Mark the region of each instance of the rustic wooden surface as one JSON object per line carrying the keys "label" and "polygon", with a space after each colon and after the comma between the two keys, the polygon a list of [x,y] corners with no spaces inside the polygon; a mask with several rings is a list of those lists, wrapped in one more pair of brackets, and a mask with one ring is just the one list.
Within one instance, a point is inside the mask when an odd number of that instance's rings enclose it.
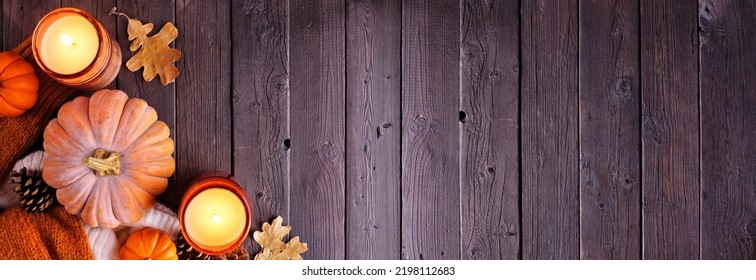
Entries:
{"label": "rustic wooden surface", "polygon": [[698,64],[698,42],[696,18],[696,1],[682,1],[669,0],[655,1],[642,0],[640,8],[641,87],[642,149],[642,182],[643,258],[648,259],[668,259],[673,258],[692,259],[699,258],[700,244],[699,216],[700,212],[699,155]]}
{"label": "rustic wooden surface", "polygon": [[640,225],[641,220],[640,203],[640,119],[639,115],[640,89],[638,38],[639,34],[638,18],[639,12],[637,2],[628,0],[598,1],[580,1],[580,46],[587,46],[580,48],[579,78],[580,86],[579,100],[580,182],[580,250],[582,259],[640,259],[641,246]]}
{"label": "rustic wooden surface", "polygon": [[422,1],[408,1],[403,4],[402,61],[402,146],[402,259],[460,259],[459,186],[459,123],[457,118],[459,109],[459,2],[449,0],[440,1],[426,0]]}
{"label": "rustic wooden surface", "polygon": [[578,111],[578,6],[577,0],[559,1],[538,0],[534,1],[524,1],[521,8],[522,18],[521,31],[522,64],[521,85],[521,160],[522,220],[522,237],[523,259],[576,259],[580,257],[579,238],[580,190],[579,186]]}
{"label": "rustic wooden surface", "polygon": [[756,44],[756,4],[752,1],[729,1],[702,1],[699,5],[700,62],[699,83],[700,87],[701,169],[701,255],[701,259],[756,259],[756,182],[754,178],[756,163],[756,86],[753,82],[753,74],[756,69],[756,53],[752,50]]}
{"label": "rustic wooden surface", "polygon": [[[233,49],[232,73],[233,129],[234,152],[233,174],[242,186],[256,186],[256,188],[246,188],[254,212],[252,230],[260,230],[261,224],[281,216],[284,220],[289,221],[289,109],[289,62],[287,38],[288,32],[288,10],[285,2],[273,0],[259,2],[249,1],[237,1],[232,3],[232,44],[236,46],[243,45],[248,47]],[[249,241],[250,251],[260,251],[256,242]]]}
{"label": "rustic wooden surface", "polygon": [[459,2],[449,0],[425,0],[421,1],[408,1],[403,4],[402,61],[402,183],[402,259],[460,259],[460,252],[459,123],[457,119],[459,107]]}
{"label": "rustic wooden surface", "polygon": [[460,57],[461,74],[460,95],[460,150],[460,218],[461,258],[466,259],[516,259],[520,257],[519,172],[518,134],[519,114],[519,39],[518,2],[509,0],[487,4],[481,1],[463,1],[462,14]]}
{"label": "rustic wooden surface", "polygon": [[347,119],[347,132],[346,169],[347,173],[346,222],[346,258],[351,259],[377,258],[382,259],[399,259],[401,251],[401,211],[400,190],[401,182],[401,167],[398,163],[401,159],[401,46],[402,6],[399,0],[385,1],[347,1],[347,18],[346,27],[347,45],[352,47],[347,49]]}
{"label": "rustic wooden surface", "polygon": [[[107,15],[113,5],[135,18],[160,26],[173,21],[181,32],[174,45],[182,51],[177,82],[166,87],[123,69],[111,86],[148,101],[171,129],[176,143],[177,171],[161,201],[175,209],[190,180],[204,170],[230,171],[246,189],[252,205],[254,228],[280,214],[309,247],[309,259],[756,259],[756,87],[751,81],[756,69],[756,4],[749,0],[488,1],[484,0],[405,1],[359,0],[326,1],[280,0],[185,1],[3,0],[1,44],[8,51],[30,36],[39,18],[62,5],[85,9],[101,20],[121,46],[125,61],[129,56],[125,19]],[[248,240],[244,245],[254,252],[258,248]]]}
{"label": "rustic wooden surface", "polygon": [[290,16],[290,55],[291,143],[291,166],[290,223],[296,225],[290,234],[299,235],[304,240],[319,240],[319,242],[308,242],[308,247],[312,252],[312,259],[331,258],[343,259],[345,255],[345,79],[345,1],[323,1],[293,0],[289,2]]}

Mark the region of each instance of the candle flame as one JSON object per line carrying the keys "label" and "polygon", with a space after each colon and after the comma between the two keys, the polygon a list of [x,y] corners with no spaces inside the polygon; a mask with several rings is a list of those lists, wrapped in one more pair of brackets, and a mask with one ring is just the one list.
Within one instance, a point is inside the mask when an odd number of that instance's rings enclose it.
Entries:
{"label": "candle flame", "polygon": [[75,47],[76,43],[74,39],[68,35],[64,33],[62,33],[60,37],[60,40],[65,44],[73,47],[74,45]]}
{"label": "candle flame", "polygon": [[221,223],[221,217],[219,213],[215,212],[213,212],[212,216],[212,220],[216,223]]}

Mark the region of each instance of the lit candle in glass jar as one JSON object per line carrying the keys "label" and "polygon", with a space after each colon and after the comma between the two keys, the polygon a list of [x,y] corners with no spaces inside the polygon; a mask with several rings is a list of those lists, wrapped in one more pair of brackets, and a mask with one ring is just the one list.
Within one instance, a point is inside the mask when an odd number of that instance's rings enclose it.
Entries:
{"label": "lit candle in glass jar", "polygon": [[187,191],[182,200],[179,211],[179,217],[182,231],[187,242],[198,251],[212,255],[219,255],[227,253],[239,246],[247,237],[251,222],[251,215],[246,195],[241,187],[227,175],[213,175],[204,177],[196,181]]}
{"label": "lit candle in glass jar", "polygon": [[97,55],[99,43],[97,31],[93,25],[85,18],[78,14],[72,13],[72,14],[64,16],[51,24],[48,29],[42,36],[41,40],[40,57],[41,61],[51,70],[62,75],[70,75],[80,72],[92,63]]}
{"label": "lit candle in glass jar", "polygon": [[35,59],[42,70],[55,80],[65,85],[81,89],[94,90],[104,87],[115,79],[121,64],[121,57],[120,48],[101,23],[84,11],[72,8],[62,8],[53,11],[42,18],[35,28],[32,38],[32,48]]}

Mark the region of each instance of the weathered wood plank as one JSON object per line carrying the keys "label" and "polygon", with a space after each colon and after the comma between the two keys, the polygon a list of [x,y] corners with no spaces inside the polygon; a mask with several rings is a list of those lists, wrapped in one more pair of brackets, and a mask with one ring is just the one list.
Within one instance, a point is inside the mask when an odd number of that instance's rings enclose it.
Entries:
{"label": "weathered wood plank", "polygon": [[756,259],[756,85],[752,82],[756,71],[756,53],[752,50],[756,45],[756,4],[752,1],[738,1],[734,0],[720,1],[700,0],[699,6],[700,70],[701,144],[701,259]]}
{"label": "weathered wood plank", "polygon": [[231,71],[230,2],[211,2],[179,0],[176,3],[176,25],[181,32],[176,41],[176,47],[182,51],[182,57],[176,64],[180,72],[176,82],[176,119],[175,136],[176,150],[175,155],[177,163],[175,185],[172,191],[176,200],[169,204],[175,208],[192,178],[205,171],[214,170],[231,172],[232,153],[231,116],[231,94],[230,87]]}
{"label": "weathered wood plank", "polygon": [[[238,182],[245,187],[250,200],[253,214],[252,232],[259,230],[262,224],[280,216],[289,223],[289,154],[286,140],[289,136],[289,100],[288,13],[288,1],[268,0],[264,1],[238,0],[232,2],[232,25],[233,71],[232,75],[234,152],[233,173]],[[249,242],[248,248],[250,252],[260,251],[257,242]]]}
{"label": "weathered wood plank", "polygon": [[640,8],[641,14],[641,41],[642,139],[642,171],[643,257],[647,259],[699,259],[699,149],[698,80],[697,12],[696,1],[642,0]]}
{"label": "weathered wood plank", "polygon": [[347,259],[400,259],[400,214],[401,172],[400,168],[401,128],[400,124],[401,104],[401,0],[350,0],[347,4],[346,41],[347,96],[346,175],[347,188],[346,253]]}
{"label": "weathered wood plank", "polygon": [[3,14],[3,29],[2,33],[3,37],[3,50],[11,50],[27,38],[31,37],[38,22],[43,16],[53,10],[61,7],[61,0],[42,0],[33,2],[20,0],[4,0],[2,4]]}
{"label": "weathered wood plank", "polygon": [[640,99],[638,2],[628,0],[597,1],[580,0],[580,27],[579,97],[580,178],[580,193],[581,215],[580,246],[582,259],[640,259],[641,242],[640,177]]}
{"label": "weathered wood plank", "polygon": [[402,61],[402,119],[402,259],[458,259],[462,256],[460,250],[459,125],[458,119],[459,103],[459,47],[460,1],[426,1],[408,1],[403,4]]}
{"label": "weathered wood plank", "polygon": [[462,114],[460,134],[461,184],[461,258],[466,259],[517,259],[520,253],[519,192],[519,144],[518,140],[519,126],[519,8],[518,1],[506,1],[490,2],[475,0],[464,0],[463,4],[461,32],[461,99],[460,109]]}
{"label": "weathered wood plank", "polygon": [[521,95],[522,171],[522,242],[523,259],[579,259],[579,204],[578,97],[578,32],[577,1],[522,1],[522,91]]}
{"label": "weathered wood plank", "polygon": [[[151,82],[145,82],[142,76],[143,70],[131,72],[123,65],[116,80],[118,88],[133,97],[138,97],[143,99],[157,111],[159,119],[167,124],[171,130],[171,136],[176,141],[176,84],[172,83],[167,86],[162,85],[157,77]],[[164,24],[175,21],[174,1],[121,1],[117,3],[118,10],[144,22],[152,22],[155,26],[153,33],[159,31]],[[124,65],[133,54],[128,50],[131,43],[128,39],[127,26],[127,19],[119,16],[116,23],[117,29],[114,34],[118,39],[122,54]],[[175,174],[170,178],[168,190],[158,199],[175,210],[178,206],[183,193],[184,188],[175,188]],[[183,69],[179,68],[179,76],[176,81],[183,81]],[[182,26],[179,31],[179,37],[184,36],[184,31]],[[182,144],[177,142],[177,146]],[[115,19],[115,16],[110,16]]]}
{"label": "weathered wood plank", "polygon": [[296,225],[291,234],[300,236],[303,241],[309,244],[308,259],[345,259],[345,66],[345,3],[341,1],[329,1],[291,0],[290,5],[290,81],[291,126],[290,174],[291,178],[290,209],[291,224]]}

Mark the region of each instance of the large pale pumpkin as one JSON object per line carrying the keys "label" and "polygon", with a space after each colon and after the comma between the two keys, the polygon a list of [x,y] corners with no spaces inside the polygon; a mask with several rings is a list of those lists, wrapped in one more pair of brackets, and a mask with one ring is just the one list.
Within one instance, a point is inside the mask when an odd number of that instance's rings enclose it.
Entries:
{"label": "large pale pumpkin", "polygon": [[18,54],[13,52],[2,52],[0,55],[0,117],[13,117],[18,116],[34,106],[38,97],[39,80],[35,74],[34,69],[26,60]]}
{"label": "large pale pumpkin", "polygon": [[91,98],[79,97],[63,105],[58,112],[58,117],[50,122],[44,132],[44,146],[47,156],[43,163],[43,178],[47,184],[57,189],[57,199],[70,214],[81,214],[82,219],[90,226],[112,228],[124,223],[128,224],[136,222],[153,206],[156,197],[166,189],[169,177],[175,172],[175,162],[172,156],[174,145],[168,126],[157,119],[157,113],[144,100],[136,98],[129,99],[123,91],[103,89],[94,93]]}

